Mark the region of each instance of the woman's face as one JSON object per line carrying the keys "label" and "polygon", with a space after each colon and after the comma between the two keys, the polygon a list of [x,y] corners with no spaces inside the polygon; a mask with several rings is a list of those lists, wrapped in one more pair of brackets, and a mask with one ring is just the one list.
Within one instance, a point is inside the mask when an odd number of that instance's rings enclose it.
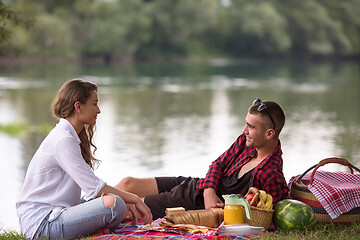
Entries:
{"label": "woman's face", "polygon": [[98,105],[98,96],[96,90],[92,91],[90,96],[88,100],[83,104],[80,103],[79,112],[79,119],[83,124],[94,125],[96,124],[97,116],[100,112],[100,109]]}

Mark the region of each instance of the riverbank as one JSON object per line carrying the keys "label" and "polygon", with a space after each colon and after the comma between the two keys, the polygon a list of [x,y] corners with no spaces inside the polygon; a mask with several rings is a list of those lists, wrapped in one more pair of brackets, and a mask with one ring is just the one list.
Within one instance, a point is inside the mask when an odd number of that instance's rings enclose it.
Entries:
{"label": "riverbank", "polygon": [[130,57],[126,57],[120,56],[108,58],[103,56],[94,56],[72,57],[53,57],[18,55],[10,55],[0,56],[0,67],[5,68],[15,68],[32,65],[51,65],[68,64],[85,65],[106,66],[125,65],[142,63],[153,62],[165,62],[190,61],[202,61],[212,59],[226,58],[227,59],[250,59],[264,61],[284,61],[315,62],[324,62],[347,61],[360,61],[360,56],[342,57],[326,56],[328,57],[319,56],[305,57],[291,56],[263,55],[250,56],[246,55],[240,56],[229,56],[225,54],[217,53],[215,54],[204,54],[184,56],[182,55],[159,55],[143,59],[137,59]]}

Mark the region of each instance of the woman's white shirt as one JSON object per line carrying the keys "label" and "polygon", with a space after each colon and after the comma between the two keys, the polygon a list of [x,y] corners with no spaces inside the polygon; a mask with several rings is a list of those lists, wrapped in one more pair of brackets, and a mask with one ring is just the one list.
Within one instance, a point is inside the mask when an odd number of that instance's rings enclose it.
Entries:
{"label": "woman's white shirt", "polygon": [[28,238],[32,238],[43,219],[51,212],[49,221],[56,219],[62,211],[70,207],[77,205],[81,203],[81,189],[85,192],[85,201],[96,197],[100,190],[104,187],[106,183],[97,177],[82,157],[80,146],[80,140],[73,126],[65,119],[60,119],[59,123],[55,127],[44,140],[30,162],[22,189],[16,206],[22,233]]}

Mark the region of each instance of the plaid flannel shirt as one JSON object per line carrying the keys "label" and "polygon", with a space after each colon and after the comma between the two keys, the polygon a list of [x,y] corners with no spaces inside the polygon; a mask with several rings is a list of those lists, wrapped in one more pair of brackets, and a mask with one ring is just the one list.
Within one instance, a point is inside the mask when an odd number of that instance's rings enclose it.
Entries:
{"label": "plaid flannel shirt", "polygon": [[[221,182],[223,176],[229,176],[244,165],[249,162],[252,158],[256,156],[256,152],[255,148],[247,147],[246,144],[246,136],[242,133],[227,151],[226,151],[211,164],[205,178],[199,179],[196,186],[197,192],[207,188],[212,188],[218,191],[220,180]],[[263,161],[256,166],[251,176],[249,185],[266,191],[267,193],[272,195],[275,203],[282,199],[287,198],[289,190],[282,171],[283,165],[281,145],[280,140],[278,146],[274,152],[266,157]]]}

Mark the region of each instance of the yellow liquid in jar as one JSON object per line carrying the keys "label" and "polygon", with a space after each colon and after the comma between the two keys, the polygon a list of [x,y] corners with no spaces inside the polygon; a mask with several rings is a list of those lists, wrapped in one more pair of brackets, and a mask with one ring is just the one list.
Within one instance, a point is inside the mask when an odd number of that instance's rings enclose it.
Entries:
{"label": "yellow liquid in jar", "polygon": [[243,224],[244,222],[244,207],[240,205],[225,205],[224,210],[224,223],[225,225],[238,224]]}

